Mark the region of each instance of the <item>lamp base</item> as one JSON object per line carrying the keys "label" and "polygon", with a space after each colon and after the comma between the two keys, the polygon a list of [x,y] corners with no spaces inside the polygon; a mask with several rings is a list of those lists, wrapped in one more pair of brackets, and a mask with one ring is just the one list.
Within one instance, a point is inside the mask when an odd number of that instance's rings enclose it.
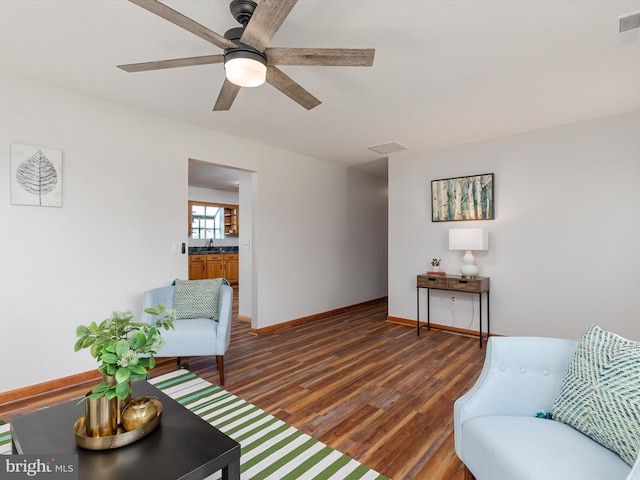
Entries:
{"label": "lamp base", "polygon": [[477,266],[473,265],[462,265],[460,269],[462,276],[467,278],[471,278],[477,275],[479,270]]}
{"label": "lamp base", "polygon": [[468,249],[463,257],[463,262],[464,264],[460,267],[460,271],[463,277],[473,277],[477,275],[479,270],[475,263],[475,259],[471,251]]}

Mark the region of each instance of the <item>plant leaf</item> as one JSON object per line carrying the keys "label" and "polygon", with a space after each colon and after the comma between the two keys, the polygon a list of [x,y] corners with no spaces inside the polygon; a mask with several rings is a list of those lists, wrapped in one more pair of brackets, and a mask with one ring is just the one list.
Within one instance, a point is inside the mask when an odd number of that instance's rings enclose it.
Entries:
{"label": "plant leaf", "polygon": [[74,352],[76,352],[83,348],[83,343],[84,339],[82,338],[81,338],[75,342],[74,347]]}
{"label": "plant leaf", "polygon": [[116,355],[120,358],[131,348],[130,345],[129,341],[125,339],[120,339],[117,343],[115,347],[115,351]]}
{"label": "plant leaf", "polygon": [[123,382],[125,383],[119,383],[116,387],[114,392],[117,397],[122,400],[126,398],[132,391],[130,386],[128,382]]}
{"label": "plant leaf", "polygon": [[147,341],[147,337],[145,335],[142,331],[138,331],[131,340],[131,348],[135,350],[136,350],[144,346]]}
{"label": "plant leaf", "polygon": [[131,374],[146,375],[147,371],[145,367],[138,364],[127,368],[130,370]]}
{"label": "plant leaf", "polygon": [[92,392],[95,393],[102,393],[106,391],[109,387],[109,386],[108,382],[102,382],[93,388]]}
{"label": "plant leaf", "polygon": [[117,363],[119,359],[115,354],[107,352],[105,352],[100,356],[100,360],[108,364],[115,364]]}
{"label": "plant leaf", "polygon": [[131,375],[131,371],[126,367],[121,367],[116,371],[115,378],[118,383],[119,384],[128,380]]}

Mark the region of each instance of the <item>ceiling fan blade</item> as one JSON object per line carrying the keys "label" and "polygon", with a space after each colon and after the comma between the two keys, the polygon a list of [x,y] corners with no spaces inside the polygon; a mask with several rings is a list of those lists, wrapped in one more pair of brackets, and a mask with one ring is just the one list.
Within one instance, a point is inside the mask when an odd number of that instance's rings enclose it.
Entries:
{"label": "ceiling fan blade", "polygon": [[234,84],[225,78],[225,80],[219,94],[215,104],[212,111],[225,111],[230,109],[241,87]]}
{"label": "ceiling fan blade", "polygon": [[266,81],[296,102],[308,110],[309,110],[319,105],[322,102],[319,100],[275,66],[269,65],[267,69]]}
{"label": "ceiling fan blade", "polygon": [[147,62],[130,64],[118,65],[117,67],[125,71],[130,73],[155,70],[176,68],[189,66],[204,65],[220,63],[224,62],[224,57],[221,53],[215,55],[211,55],[191,57]]}
{"label": "ceiling fan blade", "polygon": [[240,42],[250,46],[261,52],[263,52],[273,37],[297,2],[297,0],[262,0],[257,6],[240,40]]}
{"label": "ceiling fan blade", "polygon": [[269,64],[278,65],[332,66],[372,66],[373,64],[375,49],[316,48],[267,48],[265,51]]}
{"label": "ceiling fan blade", "polygon": [[156,0],[128,0],[131,2],[194,34],[207,41],[223,49],[237,47],[234,43],[191,19]]}

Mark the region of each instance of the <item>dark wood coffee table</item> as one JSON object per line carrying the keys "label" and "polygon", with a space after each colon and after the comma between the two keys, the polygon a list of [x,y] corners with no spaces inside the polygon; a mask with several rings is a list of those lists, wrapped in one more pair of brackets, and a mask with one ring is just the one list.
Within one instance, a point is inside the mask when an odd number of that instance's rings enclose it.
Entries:
{"label": "dark wood coffee table", "polygon": [[16,417],[11,419],[12,451],[18,454],[77,454],[79,479],[96,480],[153,480],[202,479],[222,469],[222,478],[226,480],[240,480],[240,445],[235,441],[147,382],[139,381],[133,383],[133,396],[156,396],[164,406],[160,425],[149,435],[132,444],[116,449],[99,451],[87,450],[76,445],[73,429],[74,422],[84,414],[84,405],[76,400]]}

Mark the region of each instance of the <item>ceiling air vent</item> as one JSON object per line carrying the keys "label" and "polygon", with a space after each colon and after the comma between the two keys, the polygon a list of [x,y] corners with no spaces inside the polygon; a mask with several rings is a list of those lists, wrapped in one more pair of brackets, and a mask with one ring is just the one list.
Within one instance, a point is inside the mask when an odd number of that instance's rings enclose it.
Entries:
{"label": "ceiling air vent", "polygon": [[387,155],[399,151],[408,149],[409,148],[397,142],[389,142],[389,143],[368,147],[368,149],[380,154]]}
{"label": "ceiling air vent", "polygon": [[640,11],[636,11],[617,17],[618,23],[618,44],[623,45],[627,45],[636,44],[640,37]]}
{"label": "ceiling air vent", "polygon": [[619,33],[623,33],[631,30],[640,28],[640,11],[633,13],[620,17],[618,17],[619,21]]}

